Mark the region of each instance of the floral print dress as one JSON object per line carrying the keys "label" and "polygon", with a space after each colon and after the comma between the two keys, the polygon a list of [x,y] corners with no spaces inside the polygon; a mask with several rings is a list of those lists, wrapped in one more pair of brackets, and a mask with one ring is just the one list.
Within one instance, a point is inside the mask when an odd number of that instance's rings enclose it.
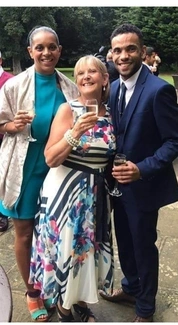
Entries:
{"label": "floral print dress", "polygon": [[[41,290],[41,297],[44,299],[52,297],[55,304],[58,301],[65,309],[70,309],[72,305],[78,301],[84,301],[88,303],[94,303],[98,302],[98,289],[102,289],[109,293],[112,293],[113,283],[113,254],[111,230],[111,220],[110,203],[104,171],[109,159],[115,152],[115,139],[108,109],[106,106],[106,113],[105,117],[99,117],[94,129],[95,142],[90,143],[89,140],[92,130],[87,131],[81,138],[79,147],[73,149],[65,162],[56,168],[51,168],[44,182],[39,199],[39,211],[36,216],[33,238],[29,283],[33,283],[36,288]],[[73,114],[75,120],[86,111],[77,100],[70,102]],[[96,226],[100,230],[105,222],[106,235],[105,240],[96,238]],[[104,191],[99,198],[98,191],[99,191],[98,174],[103,181],[104,187]],[[101,219],[96,222],[97,218],[100,213]],[[106,218],[104,223],[104,214]]]}

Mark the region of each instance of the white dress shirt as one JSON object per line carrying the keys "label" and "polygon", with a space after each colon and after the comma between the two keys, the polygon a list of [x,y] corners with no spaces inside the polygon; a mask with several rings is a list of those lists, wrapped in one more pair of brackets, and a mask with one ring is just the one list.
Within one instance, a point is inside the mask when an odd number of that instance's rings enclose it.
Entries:
{"label": "white dress shirt", "polygon": [[[140,68],[133,76],[132,76],[128,79],[125,81],[123,80],[121,76],[120,77],[120,86],[124,81],[126,88],[127,88],[125,97],[126,105],[126,107],[134,91],[136,82],[138,78],[142,68],[142,64]],[[119,96],[120,98],[120,93]],[[121,87],[120,88],[121,90]]]}

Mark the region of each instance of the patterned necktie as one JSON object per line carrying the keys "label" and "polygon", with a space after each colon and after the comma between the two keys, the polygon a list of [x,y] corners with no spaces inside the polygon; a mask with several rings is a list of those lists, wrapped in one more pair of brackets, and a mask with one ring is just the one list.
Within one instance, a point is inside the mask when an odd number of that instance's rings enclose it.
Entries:
{"label": "patterned necktie", "polygon": [[121,88],[121,92],[118,104],[119,118],[121,118],[123,114],[125,107],[126,102],[125,101],[125,94],[127,89],[124,83],[122,83]]}

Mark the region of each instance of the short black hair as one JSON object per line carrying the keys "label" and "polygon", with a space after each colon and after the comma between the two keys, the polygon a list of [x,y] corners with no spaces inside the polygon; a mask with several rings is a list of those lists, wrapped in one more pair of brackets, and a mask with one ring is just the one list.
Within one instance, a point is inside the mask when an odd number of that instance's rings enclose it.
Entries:
{"label": "short black hair", "polygon": [[154,51],[155,53],[155,49],[153,47],[147,46],[146,49],[146,55],[151,56]]}
{"label": "short black hair", "polygon": [[136,26],[129,23],[125,23],[121,25],[115,28],[115,29],[112,33],[110,37],[111,42],[113,38],[118,35],[121,34],[133,33],[137,34],[138,37],[140,42],[140,44],[142,47],[144,43],[143,42],[143,35],[140,29]]}

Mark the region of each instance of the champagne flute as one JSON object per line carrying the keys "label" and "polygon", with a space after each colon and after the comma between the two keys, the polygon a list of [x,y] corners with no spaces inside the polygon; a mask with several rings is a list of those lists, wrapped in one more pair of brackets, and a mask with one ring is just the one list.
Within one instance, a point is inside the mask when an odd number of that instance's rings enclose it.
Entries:
{"label": "champagne flute", "polygon": [[[118,166],[126,163],[126,155],[125,155],[121,153],[117,153],[114,158],[113,166],[114,164],[114,166]],[[118,182],[119,181],[115,180],[115,185],[113,190],[111,191],[109,191],[109,193],[110,195],[118,197],[122,195],[122,193],[118,188]]]}
{"label": "champagne flute", "polygon": [[[88,99],[87,101],[86,99],[85,106],[86,108],[86,112],[95,112],[97,116],[98,112],[98,104],[97,99]],[[95,142],[94,133],[94,128],[92,128],[90,137],[89,138],[89,142]]]}
{"label": "champagne flute", "polygon": [[[30,123],[27,123],[28,135],[26,139],[26,140],[30,142],[34,142],[38,140],[34,138],[33,139],[31,132],[31,123],[33,122]],[[32,117],[33,118],[32,121],[34,121],[33,120],[35,116],[35,109],[34,102],[32,102],[32,107],[30,107],[26,109],[28,116]]]}

